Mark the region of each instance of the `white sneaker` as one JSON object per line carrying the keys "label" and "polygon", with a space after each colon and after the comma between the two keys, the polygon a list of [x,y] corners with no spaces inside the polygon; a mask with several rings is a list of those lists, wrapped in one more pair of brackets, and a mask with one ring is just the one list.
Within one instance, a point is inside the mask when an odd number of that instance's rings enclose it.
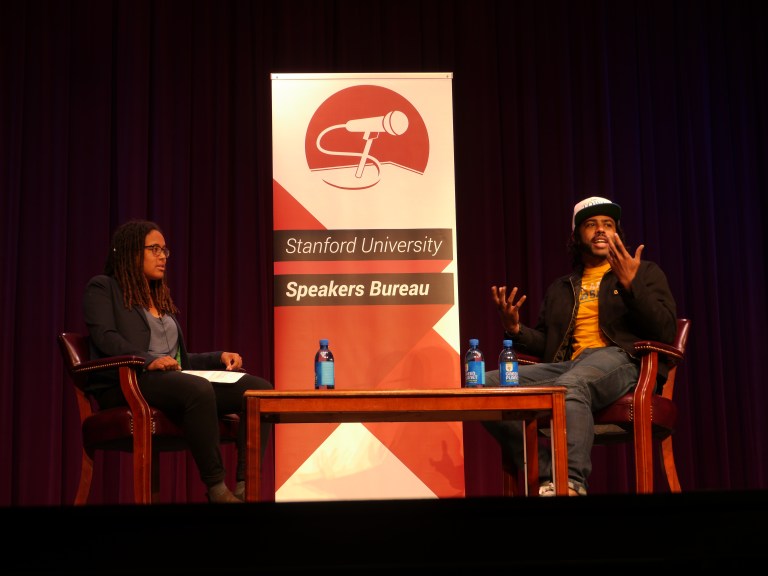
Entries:
{"label": "white sneaker", "polygon": [[539,489],[539,496],[548,497],[552,496],[556,496],[556,493],[554,484],[551,480],[541,485]]}
{"label": "white sneaker", "polygon": [[[548,497],[557,496],[553,481],[549,481],[541,485],[539,489],[539,496]],[[568,484],[569,492],[568,496],[587,496],[587,491],[583,486],[579,485],[577,486],[573,481],[569,481]]]}

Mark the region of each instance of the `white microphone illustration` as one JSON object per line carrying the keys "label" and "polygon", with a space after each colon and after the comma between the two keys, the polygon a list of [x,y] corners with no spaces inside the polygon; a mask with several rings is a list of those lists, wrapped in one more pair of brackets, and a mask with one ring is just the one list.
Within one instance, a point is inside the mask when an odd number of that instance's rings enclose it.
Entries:
{"label": "white microphone illustration", "polygon": [[382,116],[373,117],[349,120],[345,125],[346,130],[350,132],[358,132],[363,133],[363,138],[367,141],[355,174],[357,178],[361,177],[369,156],[372,140],[377,138],[380,132],[385,132],[396,137],[408,131],[409,121],[405,113],[397,110],[393,110]]}

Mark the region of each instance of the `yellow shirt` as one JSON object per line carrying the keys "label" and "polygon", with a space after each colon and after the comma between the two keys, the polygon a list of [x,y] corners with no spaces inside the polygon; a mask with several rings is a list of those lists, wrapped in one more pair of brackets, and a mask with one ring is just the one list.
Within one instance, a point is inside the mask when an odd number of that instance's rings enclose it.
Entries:
{"label": "yellow shirt", "polygon": [[598,296],[601,279],[610,269],[610,264],[606,263],[596,268],[585,268],[583,276],[579,298],[579,305],[572,342],[573,348],[572,358],[574,359],[586,348],[604,347],[610,344],[599,329],[598,304]]}

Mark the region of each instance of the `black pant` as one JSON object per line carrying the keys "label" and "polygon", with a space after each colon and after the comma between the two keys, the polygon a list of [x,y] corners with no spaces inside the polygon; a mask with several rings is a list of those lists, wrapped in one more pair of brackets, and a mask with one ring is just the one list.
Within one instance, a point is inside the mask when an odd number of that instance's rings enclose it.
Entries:
{"label": "black pant", "polygon": [[[272,383],[263,378],[246,373],[234,383],[215,383],[198,376],[177,371],[145,371],[139,377],[139,388],[149,404],[163,411],[171,418],[177,421],[184,431],[185,437],[203,483],[210,487],[224,480],[226,475],[221,452],[219,432],[219,417],[233,413],[243,414],[243,395],[246,390],[257,389],[273,389]],[[246,479],[246,425],[242,418],[237,443],[237,461],[236,480],[241,481]],[[119,386],[105,389],[94,395],[100,407],[108,408],[127,404]],[[262,457],[266,451],[271,425],[264,425],[262,432]]]}

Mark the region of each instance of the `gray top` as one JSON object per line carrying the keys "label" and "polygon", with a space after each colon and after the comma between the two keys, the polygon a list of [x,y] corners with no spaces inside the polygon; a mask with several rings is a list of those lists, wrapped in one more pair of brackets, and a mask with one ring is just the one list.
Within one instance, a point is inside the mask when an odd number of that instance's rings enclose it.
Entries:
{"label": "gray top", "polygon": [[175,322],[170,316],[164,315],[159,318],[152,315],[146,308],[144,312],[151,331],[151,335],[148,353],[155,357],[170,356],[176,358],[178,347],[178,328]]}

